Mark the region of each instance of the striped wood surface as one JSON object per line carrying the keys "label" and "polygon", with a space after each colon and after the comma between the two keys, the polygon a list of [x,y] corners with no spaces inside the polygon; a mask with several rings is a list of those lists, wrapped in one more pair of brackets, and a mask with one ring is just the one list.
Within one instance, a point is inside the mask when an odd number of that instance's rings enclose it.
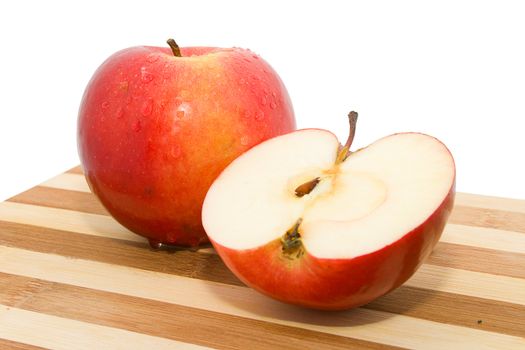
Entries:
{"label": "striped wood surface", "polygon": [[322,312],[302,309],[275,302],[246,287],[228,271],[211,247],[196,252],[184,251],[171,252],[151,250],[144,239],[129,232],[114,221],[90,193],[80,169],[77,167],[0,204],[0,349],[114,349],[118,348],[133,349],[211,348],[228,349],[344,349],[352,348],[497,349],[525,349],[525,201],[458,193],[454,210],[441,240],[430,257],[413,278],[393,292],[363,307],[345,312]]}

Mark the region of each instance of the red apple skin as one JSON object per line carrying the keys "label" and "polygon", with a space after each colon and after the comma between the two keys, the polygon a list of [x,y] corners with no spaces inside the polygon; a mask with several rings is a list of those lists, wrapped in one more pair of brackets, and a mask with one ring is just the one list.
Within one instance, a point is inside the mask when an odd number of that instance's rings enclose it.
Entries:
{"label": "red apple skin", "polygon": [[90,188],[113,217],[130,230],[149,239],[151,244],[161,243],[188,246],[195,246],[208,240],[201,222],[201,209],[206,192],[217,175],[235,158],[253,146],[265,140],[295,130],[295,120],[291,102],[285,87],[276,72],[261,58],[248,50],[235,48],[225,49],[203,47],[181,48],[182,57],[175,57],[169,48],[147,47],[134,47],[117,52],[106,60],[94,74],[85,91],[79,110],[77,135],[80,160]]}
{"label": "red apple skin", "polygon": [[377,251],[351,259],[320,259],[306,253],[300,258],[292,260],[283,256],[281,242],[277,240],[255,249],[247,250],[234,250],[220,245],[212,240],[214,247],[230,270],[245,284],[272,298],[288,303],[321,310],[344,310],[364,305],[398,287],[411,277],[422,263],[430,254],[440,237],[453,206],[455,194],[455,181],[448,194],[442,203],[426,221],[395,242]]}

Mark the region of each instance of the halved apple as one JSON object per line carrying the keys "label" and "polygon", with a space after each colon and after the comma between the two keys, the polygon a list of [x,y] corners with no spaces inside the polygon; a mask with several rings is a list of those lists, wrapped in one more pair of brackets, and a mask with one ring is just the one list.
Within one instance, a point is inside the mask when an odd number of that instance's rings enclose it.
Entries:
{"label": "halved apple", "polygon": [[400,133],[385,137],[356,152],[350,152],[357,114],[353,111],[350,115],[350,136],[345,146],[341,146],[334,134],[321,129],[304,129],[271,139],[254,147],[237,158],[223,171],[210,188],[205,199],[202,214],[203,225],[214,247],[225,263],[244,283],[269,296],[285,302],[320,309],[347,309],[365,304],[401,285],[416,271],[438,241],[453,205],[455,190],[455,164],[451,154],[444,144],[433,137],[418,133]]}

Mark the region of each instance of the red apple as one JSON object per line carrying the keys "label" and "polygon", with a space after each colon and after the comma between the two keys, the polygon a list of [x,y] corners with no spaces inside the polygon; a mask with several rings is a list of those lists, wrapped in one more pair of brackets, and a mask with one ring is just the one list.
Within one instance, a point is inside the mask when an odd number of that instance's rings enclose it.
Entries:
{"label": "red apple", "polygon": [[282,301],[318,309],[346,309],[363,305],[401,285],[414,273],[438,241],[452,207],[455,193],[455,165],[451,154],[441,142],[430,136],[418,133],[401,133],[385,137],[356,152],[349,152],[355,129],[356,113],[351,113],[351,134],[344,148],[332,133],[318,129],[300,130],[268,140],[249,150],[234,161],[220,174],[207,193],[202,213],[204,227],[216,250],[226,264],[244,283],[265,294]]}
{"label": "red apple", "polygon": [[170,47],[134,47],[122,50],[109,57],[96,71],[86,88],[80,107],[78,121],[78,146],[81,162],[90,188],[113,217],[130,230],[149,239],[154,247],[163,243],[176,245],[195,246],[208,240],[201,222],[202,202],[209,187],[218,174],[236,157],[263,140],[292,131],[295,127],[293,109],[286,89],[276,72],[259,56],[248,50],[237,48],[190,47],[180,48],[170,39]]}

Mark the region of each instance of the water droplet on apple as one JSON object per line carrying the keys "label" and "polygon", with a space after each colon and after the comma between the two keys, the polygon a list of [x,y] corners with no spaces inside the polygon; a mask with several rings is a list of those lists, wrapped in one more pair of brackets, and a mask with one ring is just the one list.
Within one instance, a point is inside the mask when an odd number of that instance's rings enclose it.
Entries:
{"label": "water droplet on apple", "polygon": [[258,121],[260,121],[264,119],[265,115],[263,111],[261,110],[256,113],[255,118]]}
{"label": "water droplet on apple", "polygon": [[274,109],[278,106],[277,105],[276,103],[272,101],[270,104],[270,108],[273,109]]}
{"label": "water droplet on apple", "polygon": [[186,117],[189,117],[191,112],[191,105],[185,102],[181,102],[176,111],[175,110],[175,115],[176,119],[182,119]]}
{"label": "water droplet on apple", "polygon": [[119,90],[122,92],[128,92],[129,86],[129,82],[127,81],[121,81],[119,84]]}
{"label": "water droplet on apple", "polygon": [[162,248],[163,245],[162,242],[156,240],[150,239],[149,238],[149,243],[150,247],[154,249],[158,249]]}
{"label": "water droplet on apple", "polygon": [[109,107],[110,103],[108,101],[104,101],[106,102],[103,102],[101,106],[103,110],[107,109]]}
{"label": "water droplet on apple", "polygon": [[140,120],[136,120],[133,124],[132,127],[133,131],[138,132],[140,132],[142,128],[141,122]]}
{"label": "water droplet on apple", "polygon": [[146,59],[148,62],[152,63],[156,62],[159,58],[158,54],[152,53],[148,55]]}
{"label": "water droplet on apple", "polygon": [[182,151],[180,147],[176,145],[175,145],[171,148],[170,153],[171,157],[175,159],[179,158],[182,154]]}
{"label": "water droplet on apple", "polygon": [[240,140],[241,144],[245,146],[248,145],[249,141],[249,140],[248,136],[244,135],[245,136],[242,136]]}
{"label": "water droplet on apple", "polygon": [[266,96],[264,96],[262,97],[260,102],[262,106],[265,106],[267,104],[267,100]]}
{"label": "water droplet on apple", "polygon": [[141,114],[144,116],[148,116],[152,113],[153,107],[153,100],[150,98],[143,102],[141,109]]}
{"label": "water droplet on apple", "polygon": [[147,71],[145,67],[141,67],[141,79],[144,83],[148,83],[152,81],[154,79],[154,75],[151,73]]}
{"label": "water droplet on apple", "polygon": [[122,119],[124,115],[124,109],[121,107],[119,107],[116,113],[116,118],[118,119]]}

